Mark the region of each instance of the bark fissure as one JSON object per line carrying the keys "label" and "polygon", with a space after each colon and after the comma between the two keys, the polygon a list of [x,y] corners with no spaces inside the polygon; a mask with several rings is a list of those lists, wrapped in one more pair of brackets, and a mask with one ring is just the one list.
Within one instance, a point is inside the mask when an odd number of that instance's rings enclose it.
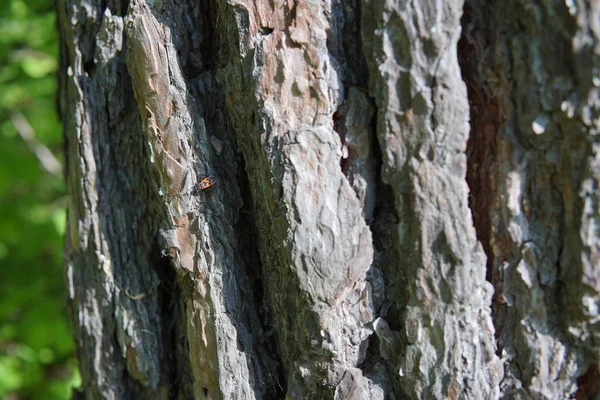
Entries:
{"label": "bark fissure", "polygon": [[378,113],[375,98],[369,95],[368,84],[370,78],[360,35],[361,5],[359,1],[333,2],[332,7],[337,18],[332,18],[332,32],[328,41],[328,49],[337,62],[337,71],[343,83],[343,99],[333,115],[333,129],[340,135],[342,150],[341,168],[361,203],[363,216],[372,233],[373,247],[375,251],[373,262],[367,273],[367,281],[370,287],[375,327],[389,323],[393,330],[376,329],[369,341],[369,346],[364,359],[359,366],[364,375],[390,396],[403,396],[395,377],[394,367],[385,360],[395,358],[399,349],[395,331],[402,323],[406,297],[401,289],[407,286],[402,274],[398,274],[399,258],[399,243],[393,229],[398,220],[393,208],[394,198],[389,186],[381,180],[382,158],[380,144],[376,134]]}
{"label": "bark fissure", "polygon": [[246,266],[245,272],[249,282],[248,286],[252,291],[251,296],[247,296],[258,312],[259,322],[253,331],[260,345],[270,353],[269,358],[273,361],[270,365],[266,365],[264,369],[269,377],[270,385],[266,387],[264,399],[281,399],[285,398],[286,375],[279,349],[278,337],[273,325],[273,316],[270,311],[269,300],[264,294],[266,282],[264,282],[267,272],[264,268],[259,251],[259,237],[258,227],[254,215],[256,209],[250,188],[245,164],[243,157],[240,163],[237,181],[243,203],[239,212],[239,222],[238,231],[240,235],[239,247]]}
{"label": "bark fissure", "polygon": [[[462,78],[466,84],[469,103],[470,131],[466,149],[467,159],[466,181],[469,186],[469,207],[473,216],[473,223],[479,240],[487,257],[486,268],[486,279],[495,287],[494,296],[492,300],[492,310],[497,339],[501,332],[501,326],[498,322],[498,309],[503,307],[500,271],[496,266],[494,251],[492,244],[492,211],[495,207],[496,190],[493,178],[495,165],[498,132],[505,128],[506,108],[506,99],[499,87],[495,87],[481,74],[485,71],[495,73],[498,68],[493,57],[493,51],[489,43],[490,38],[489,26],[472,26],[469,4],[465,5],[461,21],[462,33],[457,49]],[[497,355],[502,352],[500,344],[497,350]]]}
{"label": "bark fissure", "polygon": [[[168,398],[188,398],[193,395],[191,367],[189,361],[189,347],[183,322],[186,318],[183,300],[185,292],[180,286],[182,282],[176,277],[176,270],[172,262],[173,256],[163,250],[156,258],[153,267],[160,281],[158,288],[159,320],[161,324],[162,355],[162,379],[169,384],[167,392]],[[154,248],[160,249],[158,242]]]}
{"label": "bark fissure", "polygon": [[[202,169],[203,174],[214,174],[218,181],[214,190],[206,193],[210,200],[216,199],[225,206],[225,213],[220,213],[216,223],[222,224],[226,218],[232,228],[227,233],[227,240],[231,242],[234,254],[225,254],[225,260],[232,258],[235,265],[228,274],[223,290],[224,311],[235,328],[236,336],[235,345],[240,353],[245,355],[247,375],[237,376],[225,372],[219,387],[222,396],[238,395],[238,387],[230,382],[248,380],[248,391],[262,398],[277,398],[285,386],[278,354],[274,336],[262,337],[270,331],[262,297],[263,275],[261,260],[256,251],[255,223],[251,211],[253,200],[248,194],[243,161],[238,159],[238,144],[226,108],[225,91],[218,79],[218,66],[228,52],[227,48],[221,46],[222,40],[218,33],[219,9],[217,4],[207,1],[203,7],[197,7],[198,16],[194,28],[187,37],[191,47],[197,46],[200,54],[181,61],[184,70],[190,71],[195,76],[191,81],[190,102],[196,101],[204,122],[198,131],[206,130],[210,134],[199,138],[198,144],[207,148],[207,160]],[[226,358],[222,357],[219,361],[219,368],[223,370],[227,368]],[[200,42],[194,40],[194,31],[201,31]],[[232,346],[228,342],[230,338],[218,339],[223,341],[222,346]],[[208,14],[202,13],[206,9],[210,10]],[[186,69],[190,63],[194,66]]]}

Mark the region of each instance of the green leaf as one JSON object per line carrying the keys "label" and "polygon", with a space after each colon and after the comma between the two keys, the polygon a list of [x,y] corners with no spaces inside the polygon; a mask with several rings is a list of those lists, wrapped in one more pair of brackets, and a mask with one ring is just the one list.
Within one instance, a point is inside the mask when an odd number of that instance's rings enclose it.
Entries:
{"label": "green leaf", "polygon": [[25,73],[32,78],[41,78],[45,76],[55,72],[57,67],[57,63],[55,59],[49,56],[45,55],[39,55],[35,56],[29,57],[23,59],[21,65]]}
{"label": "green leaf", "polygon": [[20,365],[19,361],[13,358],[0,356],[0,395],[3,395],[9,392],[19,389],[22,385],[25,378],[20,372],[19,365]]}
{"label": "green leaf", "polygon": [[[52,220],[55,228],[58,235],[63,236],[65,232],[66,226],[66,210],[64,209],[57,209],[52,215]],[[2,254],[2,249],[0,246],[0,259]]]}

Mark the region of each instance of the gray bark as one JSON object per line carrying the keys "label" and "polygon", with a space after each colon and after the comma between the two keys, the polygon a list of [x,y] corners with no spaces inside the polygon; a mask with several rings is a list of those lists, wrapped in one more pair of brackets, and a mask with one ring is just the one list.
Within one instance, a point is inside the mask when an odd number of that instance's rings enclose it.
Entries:
{"label": "gray bark", "polygon": [[[65,254],[69,295],[85,398],[338,399],[395,399],[592,398],[598,395],[600,284],[597,221],[598,154],[599,10],[595,3],[549,4],[430,0],[411,3],[369,0],[284,2],[232,1],[69,0],[57,3],[61,43],[60,104],[64,127],[70,205]],[[217,180],[213,187],[200,191],[196,185],[209,174]]]}
{"label": "gray bark", "polygon": [[504,377],[500,390],[507,398],[599,398],[600,392],[598,368],[600,343],[600,283],[598,209],[599,150],[598,145],[600,28],[598,21],[600,11],[599,2],[590,1],[557,3],[509,2],[501,7],[468,0],[466,7],[464,38],[461,48],[463,73],[468,86],[471,103],[471,134],[468,149],[471,166],[467,177],[471,187],[471,204],[477,229],[488,256],[488,277],[495,289],[493,307],[499,355],[504,359]]}

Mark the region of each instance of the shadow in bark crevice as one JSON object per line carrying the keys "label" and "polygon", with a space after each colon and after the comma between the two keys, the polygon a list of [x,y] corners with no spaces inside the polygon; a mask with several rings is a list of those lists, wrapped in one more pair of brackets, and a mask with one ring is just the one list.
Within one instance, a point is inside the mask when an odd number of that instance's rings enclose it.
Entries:
{"label": "shadow in bark crevice", "polygon": [[[482,72],[485,68],[493,68],[489,63],[490,41],[488,28],[476,26],[472,21],[471,8],[466,3],[461,21],[462,33],[457,47],[458,59],[462,77],[466,85],[470,111],[470,132],[466,150],[467,158],[467,170],[466,181],[469,187],[469,196],[468,201],[477,237],[483,248],[487,258],[486,267],[486,279],[494,286],[494,294],[491,305],[493,322],[496,329],[496,340],[501,336],[501,328],[498,324],[503,305],[501,300],[502,292],[501,272],[495,266],[496,258],[492,244],[492,222],[491,218],[494,207],[493,201],[497,197],[496,188],[493,178],[498,143],[497,138],[498,133],[505,123],[504,112],[505,106],[502,99],[494,96],[495,91]],[[498,345],[497,355],[502,353],[502,347]],[[477,10],[482,13],[487,10]]]}
{"label": "shadow in bark crevice", "polygon": [[[157,257],[152,266],[160,280],[157,297],[160,316],[159,316],[161,332],[162,361],[164,367],[161,371],[163,381],[169,385],[169,398],[187,398],[193,395],[193,384],[191,366],[188,361],[189,349],[186,335],[185,318],[185,308],[183,302],[183,293],[174,267],[172,263],[172,255],[163,251]],[[157,244],[156,249],[160,248]]]}
{"label": "shadow in bark crevice", "polygon": [[598,364],[593,364],[588,368],[586,372],[577,378],[578,389],[575,395],[575,399],[578,400],[597,399],[597,397],[600,393],[600,369]]}
{"label": "shadow in bark crevice", "polygon": [[246,170],[246,163],[241,153],[238,168],[237,181],[243,204],[239,211],[239,221],[237,229],[239,234],[238,247],[241,256],[244,261],[245,275],[249,281],[248,286],[252,291],[250,300],[259,317],[259,324],[253,332],[262,332],[261,336],[254,336],[254,339],[259,339],[258,345],[270,353],[269,357],[258,361],[263,364],[261,369],[271,376],[272,384],[266,394],[265,399],[284,399],[287,387],[286,376],[279,348],[279,341],[276,330],[271,324],[273,317],[270,313],[270,309],[264,291],[265,287],[263,266],[259,251],[258,239],[259,235],[254,214],[255,207]]}
{"label": "shadow in bark crevice", "polygon": [[[215,175],[217,182],[211,193],[201,192],[200,205],[202,209],[191,212],[208,224],[209,236],[197,232],[198,223],[192,223],[192,234],[197,235],[199,240],[218,242],[215,247],[225,249],[224,254],[204,254],[218,259],[208,262],[216,264],[217,274],[223,274],[222,299],[209,299],[214,303],[218,301],[223,302],[228,319],[238,336],[231,342],[237,344],[237,352],[243,354],[247,365],[249,385],[256,397],[268,399],[284,399],[287,386],[277,343],[277,334],[269,327],[270,316],[264,298],[263,266],[258,251],[258,237],[253,200],[249,186],[245,161],[239,157],[238,142],[226,104],[227,99],[224,84],[219,79],[219,66],[227,61],[231,54],[223,37],[228,32],[218,23],[227,17],[220,15],[223,11],[218,3],[206,0],[199,3],[187,1],[187,6],[180,8],[190,13],[181,15],[176,9],[172,15],[176,23],[170,31],[180,33],[178,50],[179,65],[185,76],[187,89],[187,103],[193,115],[195,160],[196,169],[200,174]],[[223,356],[228,357],[225,349],[210,349],[216,352],[223,351]],[[231,389],[221,387],[221,392]]]}
{"label": "shadow in bark crevice", "polygon": [[[363,3],[355,1],[332,1],[332,34],[327,44],[330,54],[337,62],[337,72],[343,84],[343,100],[333,114],[333,129],[339,134],[342,146],[341,170],[355,191],[362,204],[364,218],[371,231],[375,257],[365,279],[370,283],[373,308],[373,318],[383,317],[393,330],[402,330],[403,316],[408,297],[406,293],[407,282],[401,270],[400,255],[401,251],[398,233],[399,218],[396,214],[394,194],[391,186],[382,181],[382,152],[377,134],[378,111],[375,98],[369,92],[369,72],[363,49],[362,25],[363,21],[362,11]],[[386,389],[390,396],[405,397],[396,381],[398,375],[393,362],[380,358],[380,340],[374,332],[368,339],[368,346],[365,359],[358,366],[369,379]]]}
{"label": "shadow in bark crevice", "polygon": [[486,83],[486,79],[481,74],[481,63],[486,61],[485,49],[488,45],[485,32],[477,28],[470,28],[470,6],[465,6],[464,12],[461,22],[463,27],[462,34],[458,44],[459,64],[461,68],[462,77],[466,84],[470,110],[470,133],[467,145],[467,174],[466,179],[469,186],[469,203],[478,240],[481,242],[487,257],[487,268],[486,279],[494,284],[493,270],[494,260],[494,253],[490,242],[491,228],[490,214],[493,200],[495,196],[492,178],[496,149],[496,138],[498,129],[502,126],[503,122],[500,118],[498,100],[490,95],[493,91]]}

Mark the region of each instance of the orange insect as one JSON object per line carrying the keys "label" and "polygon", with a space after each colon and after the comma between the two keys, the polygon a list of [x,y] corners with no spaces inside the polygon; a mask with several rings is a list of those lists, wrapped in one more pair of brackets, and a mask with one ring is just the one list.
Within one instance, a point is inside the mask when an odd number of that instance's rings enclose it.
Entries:
{"label": "orange insect", "polygon": [[192,193],[195,195],[199,194],[200,191],[203,190],[207,189],[211,187],[217,183],[217,181],[215,177],[211,175],[208,176],[204,178],[197,184]]}

